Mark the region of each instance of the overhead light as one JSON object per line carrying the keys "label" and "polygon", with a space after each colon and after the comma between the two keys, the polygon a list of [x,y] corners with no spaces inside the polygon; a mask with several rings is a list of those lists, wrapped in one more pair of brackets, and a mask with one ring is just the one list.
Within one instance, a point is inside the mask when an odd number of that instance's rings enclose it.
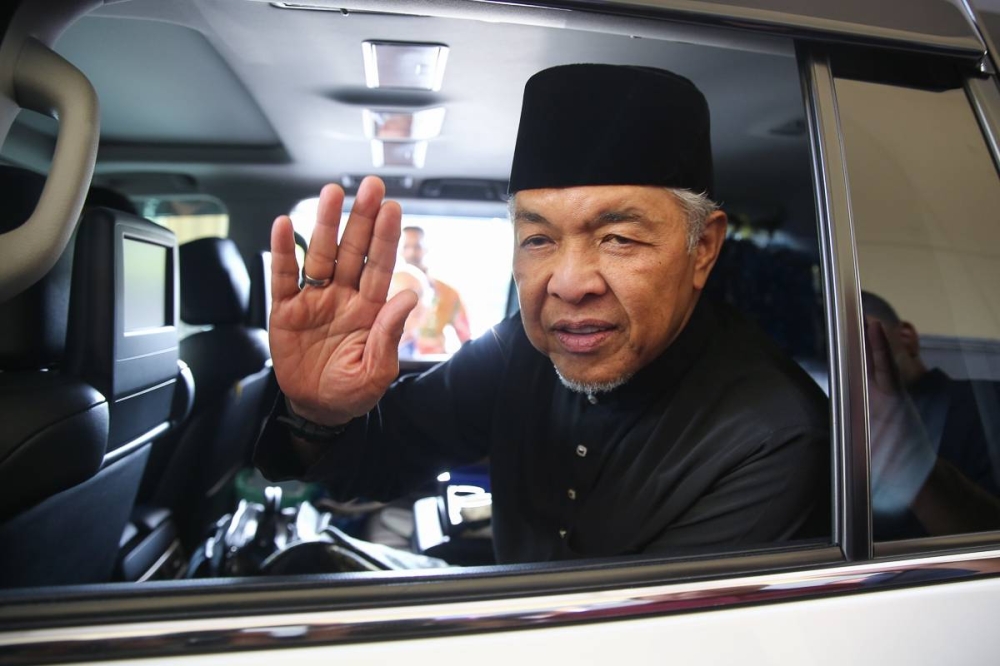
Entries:
{"label": "overhead light", "polygon": [[424,166],[428,145],[426,141],[389,142],[377,140],[371,141],[373,166],[377,168],[388,166],[411,167],[420,168]]}
{"label": "overhead light", "polygon": [[364,132],[367,138],[391,141],[405,141],[426,140],[434,138],[440,135],[446,111],[444,106],[416,111],[409,111],[366,109],[362,110]]}
{"label": "overhead light", "polygon": [[403,88],[436,91],[441,89],[449,48],[442,44],[413,43],[380,41],[366,41],[362,43],[367,88]]}

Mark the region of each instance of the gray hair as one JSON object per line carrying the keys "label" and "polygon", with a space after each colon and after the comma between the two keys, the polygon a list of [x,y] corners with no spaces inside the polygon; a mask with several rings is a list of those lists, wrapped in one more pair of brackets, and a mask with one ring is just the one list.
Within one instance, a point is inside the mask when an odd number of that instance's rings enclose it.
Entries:
{"label": "gray hair", "polygon": [[720,208],[719,204],[710,199],[705,192],[699,193],[684,189],[674,188],[666,188],[676,199],[688,218],[687,247],[689,254],[694,252],[703,233],[708,217]]}
{"label": "gray hair", "polygon": [[[711,214],[720,209],[719,204],[710,199],[705,192],[697,193],[690,190],[677,188],[663,188],[668,192],[672,194],[685,213],[688,222],[687,237],[687,249],[689,254],[694,252],[703,233],[707,219]],[[510,220],[514,219],[516,193],[507,200],[508,216]]]}

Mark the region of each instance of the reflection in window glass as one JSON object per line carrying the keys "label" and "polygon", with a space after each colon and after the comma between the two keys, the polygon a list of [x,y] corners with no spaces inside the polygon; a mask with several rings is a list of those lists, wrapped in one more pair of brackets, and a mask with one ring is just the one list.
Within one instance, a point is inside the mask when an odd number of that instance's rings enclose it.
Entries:
{"label": "reflection in window glass", "polygon": [[1000,528],[1000,294],[1000,228],[995,221],[1000,199],[996,170],[963,89],[935,92],[839,79],[836,86],[849,172],[866,327],[874,532],[881,540],[971,532]]}
{"label": "reflection in window glass", "polygon": [[[404,215],[402,222],[403,229],[390,296],[404,289],[411,289],[419,295],[418,304],[406,322],[400,348],[401,358],[437,360],[450,356],[466,341],[478,337],[504,318],[506,312],[513,246],[512,227],[507,219],[425,215]],[[296,231],[309,239],[315,223],[317,199],[310,199],[299,203],[290,215]],[[348,219],[345,213],[341,227],[342,233]]]}

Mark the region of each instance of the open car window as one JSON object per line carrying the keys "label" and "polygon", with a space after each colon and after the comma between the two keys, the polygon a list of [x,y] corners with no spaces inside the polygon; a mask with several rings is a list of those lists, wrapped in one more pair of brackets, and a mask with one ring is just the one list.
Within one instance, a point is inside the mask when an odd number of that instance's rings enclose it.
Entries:
{"label": "open car window", "polygon": [[[644,24],[644,37],[622,31],[582,30],[441,18],[311,12],[270,4],[190,1],[198,16],[178,14],[165,23],[151,4],[140,2],[105,8],[69,27],[56,48],[85,72],[107,103],[96,180],[129,190],[142,215],[174,231],[182,260],[211,237],[230,237],[247,264],[267,248],[270,224],[276,215],[290,212],[296,232],[307,242],[316,216],[316,200],[300,196],[328,179],[347,184],[349,199],[361,173],[383,174],[405,211],[397,267],[420,291],[418,308],[405,325],[401,360],[442,361],[471,341],[495,335],[517,297],[511,283],[513,232],[504,200],[524,82],[537,71],[560,64],[588,62],[664,67],[690,79],[705,93],[711,118],[716,200],[730,217],[726,240],[703,297],[735,308],[827,395],[830,389],[822,256],[799,66],[789,39],[683,38],[681,26]],[[186,496],[172,499],[179,543],[171,576],[210,577],[250,574],[244,554],[214,564],[209,556],[220,537],[251,549],[252,529],[309,499],[312,533],[329,524],[349,538],[385,542],[419,557],[435,556],[443,566],[491,563],[488,501],[491,488],[489,455],[449,469],[385,507],[363,496],[351,504],[331,500],[322,484],[281,486],[283,501],[264,491],[272,484],[250,469],[251,439],[236,446],[225,475],[208,485],[212,502]],[[449,51],[439,90],[373,89],[365,77],[365,57],[373,49],[392,50],[371,37],[383,33],[387,42],[447,44]],[[831,469],[817,489],[819,527],[803,539],[724,543],[697,549],[698,555],[832,544]],[[238,318],[213,321],[213,309],[190,310],[201,334],[226,331]],[[150,195],[151,183],[176,183],[206,194]],[[212,384],[198,381],[200,356],[193,355],[195,415]],[[180,298],[202,297],[207,273],[181,286]],[[245,351],[231,343],[210,357],[216,367]],[[25,125],[13,138],[49,139],[45,127]],[[201,339],[187,334],[180,347],[181,361]],[[241,379],[231,394],[245,401],[251,386]],[[326,48],[337,54],[333,70],[320,66]],[[464,557],[461,545],[479,539],[476,557]],[[198,425],[206,442],[218,436],[210,422]],[[285,545],[303,537],[286,524]],[[269,572],[296,573],[296,567],[277,564]],[[189,181],[158,173],[185,173],[193,160]],[[302,49],[283,49],[281,40],[294,40]],[[174,474],[184,466],[167,462],[161,467]],[[583,496],[585,488],[573,486],[568,497]],[[439,108],[431,120],[414,114]],[[240,38],[252,26],[259,38]],[[452,549],[420,546],[451,542]],[[295,176],[283,168],[296,159]],[[263,562],[276,552],[252,555]],[[594,551],[616,553],[614,544]],[[175,437],[186,438],[182,421]],[[122,94],[149,88],[150,94]]]}
{"label": "open car window", "polygon": [[[402,274],[390,288],[390,298],[401,288],[415,289],[418,297],[417,308],[408,320],[400,346],[400,360],[436,362],[449,358],[465,343],[481,336],[503,319],[508,311],[511,281],[510,270],[513,246],[513,227],[500,206],[498,211],[503,217],[419,214],[407,213],[404,200],[403,228],[396,260],[397,273]],[[295,230],[305,238],[311,238],[319,198],[311,198],[298,203],[290,214]],[[342,218],[340,232],[342,236],[348,217],[346,212]]]}

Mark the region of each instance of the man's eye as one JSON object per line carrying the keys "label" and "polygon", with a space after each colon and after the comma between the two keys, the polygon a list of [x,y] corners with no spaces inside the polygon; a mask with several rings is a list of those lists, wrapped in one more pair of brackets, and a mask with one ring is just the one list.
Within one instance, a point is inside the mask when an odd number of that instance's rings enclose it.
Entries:
{"label": "man's eye", "polygon": [[633,245],[636,241],[622,236],[616,235],[608,235],[602,240],[606,243],[613,245],[622,246]]}
{"label": "man's eye", "polygon": [[550,242],[548,238],[543,236],[532,236],[525,239],[521,242],[521,247],[526,248],[536,247],[540,247]]}

